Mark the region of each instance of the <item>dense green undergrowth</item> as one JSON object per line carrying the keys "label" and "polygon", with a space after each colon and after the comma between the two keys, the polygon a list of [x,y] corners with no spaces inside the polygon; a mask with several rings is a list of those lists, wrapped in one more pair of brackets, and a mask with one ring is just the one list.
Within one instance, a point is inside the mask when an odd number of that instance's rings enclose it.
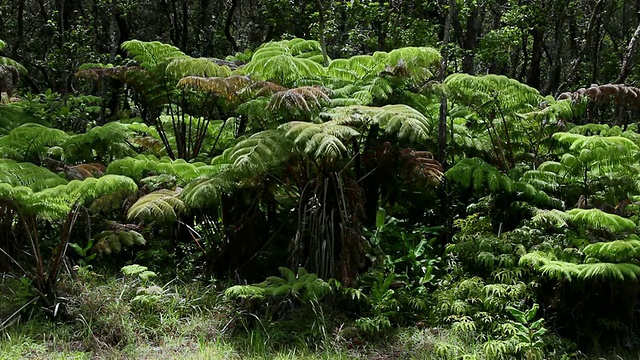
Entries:
{"label": "dense green undergrowth", "polygon": [[75,75],[86,95],[63,96],[49,91],[0,105],[0,269],[2,273],[2,357],[39,357],[48,352],[80,357],[341,358],[527,359],[565,359],[610,352],[625,354],[640,348],[639,319],[640,234],[638,227],[640,191],[640,137],[635,119],[639,89],[623,85],[595,85],[553,98],[505,76],[457,74],[436,78],[442,58],[434,47],[410,47],[341,59],[327,59],[318,41],[294,39],[265,44],[254,52],[221,59],[194,58],[167,44],[134,40],[121,44],[129,58],[114,64],[84,64]]}

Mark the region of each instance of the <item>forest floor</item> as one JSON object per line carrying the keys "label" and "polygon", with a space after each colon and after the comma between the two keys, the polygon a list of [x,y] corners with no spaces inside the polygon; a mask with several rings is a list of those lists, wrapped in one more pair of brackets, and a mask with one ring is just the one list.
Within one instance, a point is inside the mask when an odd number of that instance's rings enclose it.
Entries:
{"label": "forest floor", "polygon": [[[364,336],[356,330],[353,320],[329,310],[319,311],[313,319],[301,313],[293,313],[283,319],[268,322],[226,300],[220,288],[214,285],[205,286],[199,282],[185,283],[174,281],[156,289],[157,293],[150,293],[154,286],[142,287],[120,278],[92,275],[91,279],[62,280],[59,291],[67,297],[65,309],[53,319],[46,317],[40,307],[31,306],[15,314],[16,305],[32,296],[23,280],[5,276],[0,279],[0,320],[11,319],[0,327],[0,360],[27,359],[285,359],[376,359],[442,359],[437,348],[443,344],[457,347],[461,359],[486,359],[474,333],[462,334],[443,329],[424,327],[394,328],[373,336]],[[579,353],[565,358],[588,359],[640,359],[638,354],[611,353],[586,356]]]}

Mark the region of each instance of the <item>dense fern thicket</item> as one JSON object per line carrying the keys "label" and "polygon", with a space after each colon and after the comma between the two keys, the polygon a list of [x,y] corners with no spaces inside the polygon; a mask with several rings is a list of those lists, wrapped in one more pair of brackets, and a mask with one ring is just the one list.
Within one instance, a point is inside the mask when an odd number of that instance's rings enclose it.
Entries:
{"label": "dense fern thicket", "polygon": [[[191,57],[170,44],[132,40],[121,45],[128,58],[117,64],[86,63],[75,76],[97,88],[120,84],[115,98],[81,95],[63,98],[52,92],[0,105],[0,268],[23,279],[28,294],[9,320],[35,303],[53,318],[64,316],[68,298],[57,288],[59,273],[109,273],[137,262],[152,269],[162,277],[199,280],[228,279],[225,296],[237,304],[236,329],[254,330],[272,322],[297,327],[295,316],[316,317],[303,331],[311,342],[326,339],[326,310],[364,339],[379,339],[399,326],[443,327],[478,341],[476,354],[466,354],[453,344],[442,343],[435,349],[440,358],[560,358],[578,349],[585,351],[609,347],[638,348],[640,253],[638,222],[640,139],[636,124],[617,114],[636,111],[637,88],[620,85],[593,86],[553,98],[506,76],[454,74],[437,81],[442,58],[432,47],[412,47],[328,60],[320,42],[295,39],[266,43],[240,62]],[[118,111],[110,113],[104,104],[115,100]],[[4,61],[16,71],[23,71],[18,63]]]}

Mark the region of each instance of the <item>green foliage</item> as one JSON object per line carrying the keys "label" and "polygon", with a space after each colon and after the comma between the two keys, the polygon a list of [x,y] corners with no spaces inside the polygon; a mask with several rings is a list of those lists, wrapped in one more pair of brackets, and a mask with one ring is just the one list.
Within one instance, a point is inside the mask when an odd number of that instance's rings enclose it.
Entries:
{"label": "green foliage", "polygon": [[100,178],[88,178],[84,180],[74,180],[66,183],[36,191],[23,186],[15,186],[5,183],[0,183],[0,197],[6,201],[14,202],[24,213],[36,215],[40,218],[51,221],[64,219],[75,204],[82,204],[87,205],[99,197],[123,190],[132,193],[137,190],[137,186],[130,178],[114,175],[106,175]]}
{"label": "green foliage", "polygon": [[433,122],[422,114],[409,106],[400,104],[379,107],[357,106],[359,105],[332,108],[328,110],[323,114],[331,119],[340,125],[347,125],[352,126],[358,129],[362,126],[376,125],[385,130],[386,135],[393,135],[401,140],[405,140],[409,142],[420,142],[428,139]]}
{"label": "green foliage", "polygon": [[127,213],[127,219],[134,220],[161,223],[170,223],[176,221],[181,213],[185,211],[185,206],[183,202],[179,197],[180,192],[166,189],[160,189],[144,196],[137,200],[129,209]]}
{"label": "green foliage", "polygon": [[149,42],[145,42],[137,40],[129,40],[122,43],[121,47],[128,52],[139,65],[144,69],[151,69],[171,59],[183,57],[186,55],[176,47],[168,44],[161,43],[157,41]]}
{"label": "green foliage", "polygon": [[0,159],[0,183],[8,184],[13,187],[23,186],[27,187],[36,192],[44,189],[61,185],[68,184],[65,179],[43,167],[37,166],[31,163],[16,163],[15,161],[6,159]]}
{"label": "green foliage", "polygon": [[577,224],[588,228],[604,230],[610,231],[615,233],[632,230],[636,228],[635,222],[629,219],[624,218],[618,215],[606,213],[598,209],[573,209],[566,212],[571,216],[570,219]]}
{"label": "green foliage", "polygon": [[131,247],[134,245],[142,245],[146,244],[146,241],[142,235],[136,231],[132,230],[111,230],[107,231],[104,231],[95,235],[93,239],[94,244],[93,248],[97,253],[109,255],[113,253],[116,254],[122,251],[123,247]]}
{"label": "green foliage", "polygon": [[0,154],[5,158],[10,158],[20,161],[25,161],[40,162],[45,156],[49,148],[62,145],[69,137],[66,133],[60,130],[37,124],[24,124],[13,129],[6,136],[0,137]]}
{"label": "green foliage", "polygon": [[150,176],[159,175],[170,175],[175,177],[178,181],[180,185],[184,185],[201,176],[215,174],[220,171],[220,167],[199,162],[189,163],[182,159],[172,160],[167,157],[160,158],[150,155],[138,155],[135,157],[128,157],[110,162],[106,173],[127,176],[139,182]]}
{"label": "green foliage", "polygon": [[318,80],[320,76],[324,75],[325,70],[321,63],[322,57],[320,46],[317,41],[297,39],[266,43],[254,52],[250,62],[240,69],[245,74],[250,74],[262,80],[273,81],[286,86],[296,85],[311,80]]}
{"label": "green foliage", "polygon": [[325,281],[318,278],[316,274],[310,274],[303,268],[299,268],[296,274],[288,268],[280,267],[279,271],[282,277],[272,276],[268,277],[264,282],[252,285],[238,285],[230,287],[225,290],[225,296],[234,299],[259,299],[270,298],[285,299],[290,298],[305,303],[322,300],[326,295],[332,292],[331,286]]}
{"label": "green foliage", "polygon": [[480,192],[487,189],[491,192],[496,192],[503,191],[507,193],[513,191],[513,183],[508,177],[493,166],[478,158],[467,158],[460,161],[446,172],[445,176],[449,179],[458,183],[464,188],[472,187],[476,192]]}
{"label": "green foliage", "polygon": [[311,159],[338,159],[347,153],[347,149],[344,143],[349,139],[360,135],[358,131],[349,126],[337,124],[334,120],[318,124],[306,122],[295,121],[281,125],[280,129],[286,130],[285,137],[291,140],[296,147],[303,153]]}
{"label": "green foliage", "polygon": [[543,99],[536,90],[515,80],[499,75],[493,75],[475,76],[464,74],[452,74],[445,79],[445,83],[447,92],[454,102],[470,107],[482,114],[494,113],[503,112],[507,115],[509,114],[532,111]]}

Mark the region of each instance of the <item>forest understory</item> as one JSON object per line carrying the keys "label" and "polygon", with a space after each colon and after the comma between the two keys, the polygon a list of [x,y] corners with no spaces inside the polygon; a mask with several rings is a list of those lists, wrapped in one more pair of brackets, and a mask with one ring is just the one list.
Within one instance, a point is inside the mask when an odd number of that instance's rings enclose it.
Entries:
{"label": "forest understory", "polygon": [[137,1],[10,1],[0,4],[0,359],[640,359],[640,145],[637,46],[640,32],[640,3],[620,0],[524,1],[188,1]]}

